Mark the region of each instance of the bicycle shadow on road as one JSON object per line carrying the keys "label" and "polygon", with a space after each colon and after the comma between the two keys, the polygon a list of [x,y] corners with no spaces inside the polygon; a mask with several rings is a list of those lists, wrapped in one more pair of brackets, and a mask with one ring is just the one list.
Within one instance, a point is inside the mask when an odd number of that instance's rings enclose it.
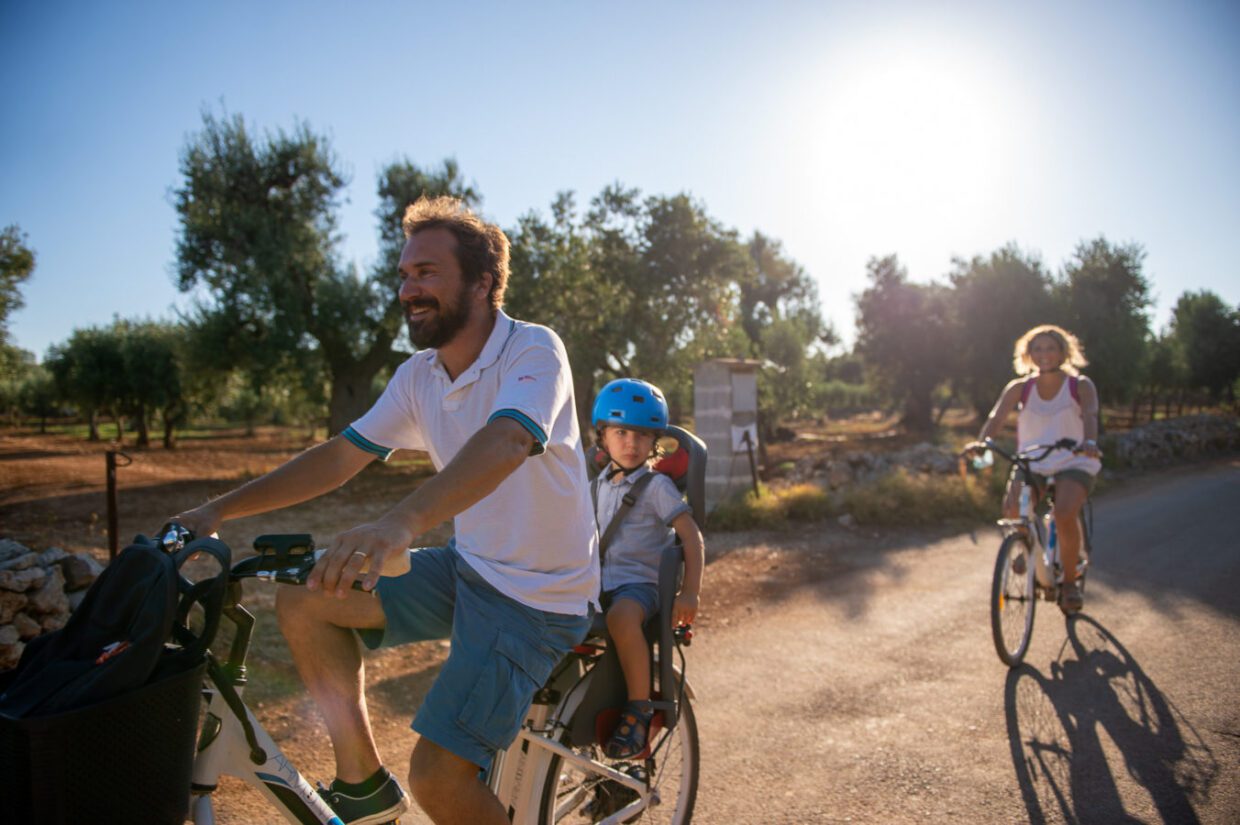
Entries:
{"label": "bicycle shadow on road", "polygon": [[[1216,757],[1191,724],[1163,694],[1119,640],[1096,620],[1083,614],[1068,622],[1068,639],[1048,675],[1027,664],[1009,672],[1005,686],[1005,711],[1012,760],[1031,823],[1147,821],[1156,811],[1162,822],[1191,823],[1200,821],[1197,810],[1205,801],[1221,772]],[[1136,812],[1132,807],[1150,802],[1155,810]]]}

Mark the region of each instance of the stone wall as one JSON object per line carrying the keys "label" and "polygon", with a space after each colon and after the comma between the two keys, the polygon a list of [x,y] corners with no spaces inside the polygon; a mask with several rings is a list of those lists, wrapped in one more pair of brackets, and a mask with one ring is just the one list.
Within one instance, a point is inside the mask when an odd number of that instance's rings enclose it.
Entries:
{"label": "stone wall", "polygon": [[1104,438],[1102,445],[1107,454],[1103,463],[1109,458],[1117,468],[1143,468],[1160,466],[1175,462],[1225,454],[1240,450],[1240,419],[1230,416],[1198,415],[1155,422]]}
{"label": "stone wall", "polygon": [[0,539],[0,671],[16,666],[27,641],[42,633],[64,627],[72,610],[80,604],[88,588],[103,570],[103,565],[88,554],[72,554],[54,546],[38,553],[15,541]]}
{"label": "stone wall", "polygon": [[[1154,422],[1128,431],[1111,434],[1102,439],[1104,454],[1104,472],[1110,469],[1140,469],[1240,451],[1240,419],[1230,416],[1200,415]],[[854,450],[837,455],[810,456],[800,459],[786,477],[791,481],[813,481],[830,490],[869,483],[900,467],[915,473],[950,475],[959,472],[956,451],[938,445],[922,443],[901,450],[888,452]]]}

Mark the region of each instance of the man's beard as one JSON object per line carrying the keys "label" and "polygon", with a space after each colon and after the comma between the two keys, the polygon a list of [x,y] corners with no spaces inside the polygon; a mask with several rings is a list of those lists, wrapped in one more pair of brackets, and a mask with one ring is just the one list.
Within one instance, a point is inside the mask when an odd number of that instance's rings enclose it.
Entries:
{"label": "man's beard", "polygon": [[463,283],[455,301],[446,306],[433,299],[419,302],[412,302],[405,305],[406,312],[411,308],[429,307],[432,311],[426,318],[415,321],[406,315],[407,325],[411,342],[417,349],[436,349],[450,342],[465,325],[469,317],[467,293],[468,285]]}

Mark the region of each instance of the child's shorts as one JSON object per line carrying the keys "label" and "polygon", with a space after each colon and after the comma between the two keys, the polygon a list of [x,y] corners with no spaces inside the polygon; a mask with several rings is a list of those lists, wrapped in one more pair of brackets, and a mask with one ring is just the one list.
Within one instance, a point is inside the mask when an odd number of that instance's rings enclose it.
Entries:
{"label": "child's shorts", "polygon": [[604,593],[600,601],[605,612],[619,599],[627,599],[638,603],[644,610],[643,621],[652,617],[658,611],[658,589],[655,584],[648,582],[636,582],[632,583],[624,583],[613,589]]}
{"label": "child's shorts", "polygon": [[478,575],[450,546],[411,550],[411,570],[402,576],[381,578],[376,589],[387,621],[385,629],[357,631],[368,648],[390,647],[410,642],[451,638],[450,654],[412,722],[411,728],[445,749],[485,769],[497,751],[507,748],[518,733],[536,690],[543,685],[558,661],[585,637],[593,617],[553,613],[532,608],[503,595]]}

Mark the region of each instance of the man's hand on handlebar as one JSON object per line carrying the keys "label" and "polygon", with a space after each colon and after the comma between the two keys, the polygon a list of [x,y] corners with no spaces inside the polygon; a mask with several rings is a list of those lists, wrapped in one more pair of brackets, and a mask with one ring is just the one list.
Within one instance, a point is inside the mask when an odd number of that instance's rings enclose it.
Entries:
{"label": "man's hand on handlebar", "polygon": [[375,522],[361,525],[337,535],[313,569],[306,581],[306,586],[312,590],[321,589],[325,595],[334,595],[341,600],[347,596],[356,580],[361,579],[363,590],[372,591],[383,573],[394,574],[408,569],[407,553],[414,536],[408,528],[384,519]]}
{"label": "man's hand on handlebar", "polygon": [[223,520],[212,507],[211,502],[174,516],[169,521],[178,524],[188,530],[195,536],[215,536]]}

